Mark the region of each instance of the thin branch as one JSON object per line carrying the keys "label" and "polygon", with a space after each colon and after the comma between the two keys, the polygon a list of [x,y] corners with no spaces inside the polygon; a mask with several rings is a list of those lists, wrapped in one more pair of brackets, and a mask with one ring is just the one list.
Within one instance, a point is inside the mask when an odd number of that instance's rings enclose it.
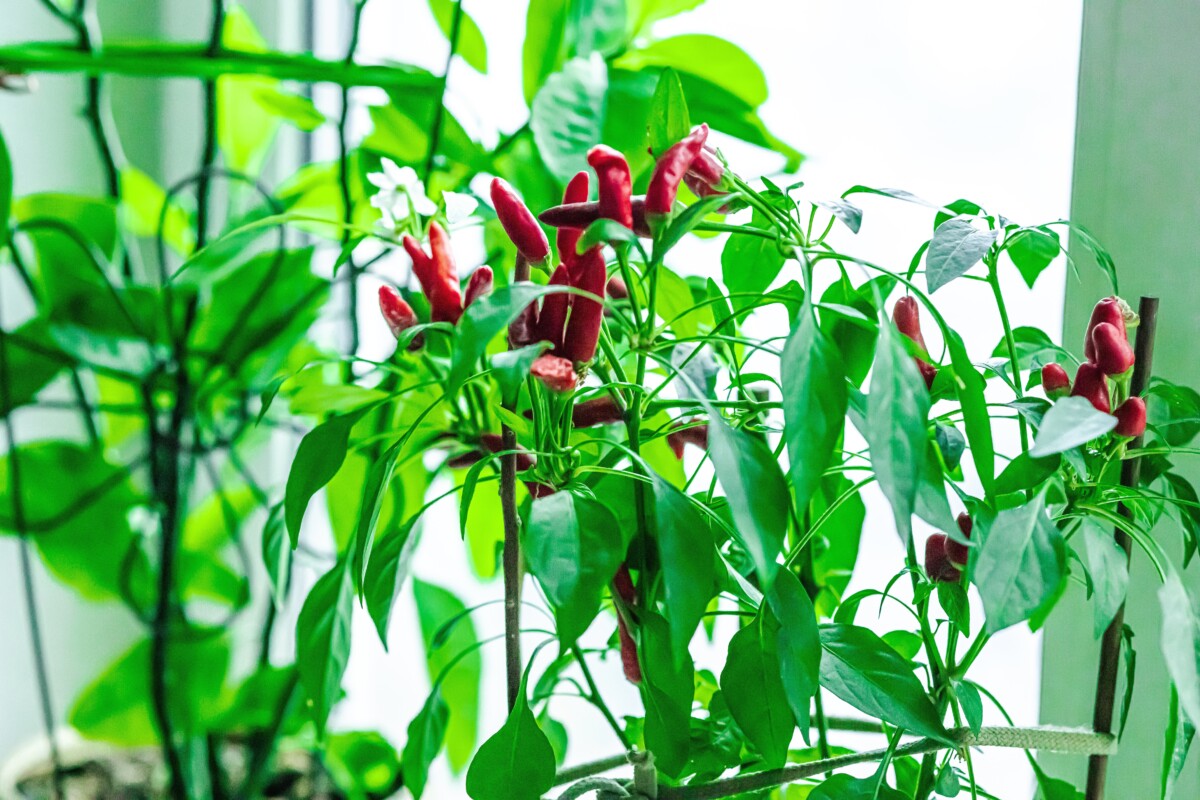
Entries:
{"label": "thin branch", "polygon": [[458,49],[464,14],[463,0],[459,0],[455,4],[449,36],[450,44],[442,75],[440,99],[436,106],[430,137],[430,143],[423,172],[423,179],[427,186],[432,175],[440,144],[446,110],[445,99],[452,63]]}

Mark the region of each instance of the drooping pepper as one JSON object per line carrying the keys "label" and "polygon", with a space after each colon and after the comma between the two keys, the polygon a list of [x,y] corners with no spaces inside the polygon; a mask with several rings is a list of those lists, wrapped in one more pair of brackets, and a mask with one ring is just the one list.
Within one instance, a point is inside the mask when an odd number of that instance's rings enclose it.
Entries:
{"label": "drooping pepper", "polygon": [[[551,207],[538,215],[538,219],[545,224],[560,230],[564,228],[583,230],[598,219],[606,217],[599,202],[591,202],[579,201]],[[639,237],[648,238],[652,235],[646,217],[645,196],[638,196],[631,198],[632,228]]]}
{"label": "drooping pepper", "polygon": [[577,377],[571,360],[547,353],[538,357],[534,362],[531,368],[530,374],[541,381],[546,387],[555,392],[564,392],[571,391],[576,387]]}
{"label": "drooping pepper", "polygon": [[[544,296],[537,320],[538,340],[551,342],[551,352],[560,352],[563,346],[565,327],[574,296],[565,292],[557,292]],[[564,264],[560,264],[553,273],[548,283],[552,286],[570,286],[568,267]]]}
{"label": "drooping pepper", "polygon": [[[502,435],[491,433],[485,433],[480,438],[480,444],[491,453],[499,453],[505,451]],[[516,454],[516,468],[519,473],[536,466],[537,460],[535,455],[522,450]]]}
{"label": "drooping pepper", "polygon": [[1041,372],[1041,379],[1043,388],[1048,398],[1056,399],[1069,395],[1071,388],[1071,381],[1067,372],[1061,365],[1055,363],[1044,365]]}
{"label": "drooping pepper", "polygon": [[405,235],[402,240],[403,245],[413,262],[413,269],[430,303],[432,321],[456,323],[463,313],[463,306],[458,277],[448,235],[437,222],[432,222],[429,228],[430,254],[426,254],[419,243],[411,236]]}
{"label": "drooping pepper", "polygon": [[508,183],[500,178],[496,178],[491,183],[490,194],[497,216],[507,235],[517,248],[518,252],[532,265],[542,264],[549,256],[549,245],[546,235],[532,213]]}
{"label": "drooping pepper", "polygon": [[599,209],[601,218],[611,219],[632,230],[634,223],[631,197],[632,191],[632,181],[629,166],[624,156],[614,149],[605,145],[597,145],[588,152],[587,158],[589,165],[596,171],[599,190]]}
{"label": "drooping pepper", "polygon": [[[622,612],[618,609],[618,636],[623,669],[626,679],[634,684],[640,684],[642,680],[642,674],[638,658],[636,643],[631,635]],[[622,563],[613,579],[613,588],[616,595],[626,606],[633,606],[636,600],[636,592],[627,566]]]}
{"label": "drooping pepper", "polygon": [[1144,400],[1139,397],[1129,397],[1118,407],[1114,413],[1118,421],[1114,431],[1116,435],[1124,437],[1136,437],[1142,435],[1145,431],[1147,419],[1147,410]]}
{"label": "drooping pepper", "polygon": [[1104,413],[1111,413],[1111,404],[1107,379],[1104,372],[1095,364],[1086,361],[1078,367],[1071,395],[1085,398],[1098,410]]}
{"label": "drooping pepper", "polygon": [[[563,263],[570,263],[577,257],[576,248],[585,227],[574,227],[564,226],[557,228],[556,239],[559,260]],[[564,205],[585,203],[589,200],[590,182],[588,171],[580,171],[569,182],[564,192],[562,201]]]}
{"label": "drooping pepper", "polygon": [[1091,338],[1093,349],[1092,361],[1107,375],[1120,375],[1132,368],[1135,358],[1134,350],[1127,340],[1124,325],[1119,328],[1109,322],[1101,322],[1093,327]]}
{"label": "drooping pepper", "polygon": [[926,573],[931,581],[952,583],[957,582],[961,579],[961,572],[951,561],[947,553],[946,545],[949,540],[944,533],[935,533],[930,535],[926,541],[924,565]]}
{"label": "drooping pepper", "polygon": [[379,288],[378,296],[381,314],[394,336],[399,339],[403,332],[417,323],[417,316],[411,307],[392,286],[384,285]]}
{"label": "drooping pepper", "polygon": [[464,309],[469,306],[475,301],[491,293],[494,285],[494,273],[490,266],[484,265],[477,268],[471,275],[468,281],[464,296]]}
{"label": "drooping pepper", "polygon": [[1115,327],[1123,338],[1127,337],[1127,329],[1123,302],[1116,295],[1100,300],[1094,307],[1085,335],[1084,349],[1086,360],[1094,362],[1096,356],[1095,345],[1093,335],[1095,328],[1102,323],[1107,323]]}
{"label": "drooping pepper", "polygon": [[[965,569],[969,555],[969,547],[947,536],[945,543],[946,554],[950,563],[960,571]],[[966,539],[970,539],[973,527],[973,522],[970,516],[965,512],[961,512],[955,519],[960,531]]]}
{"label": "drooping pepper", "polygon": [[596,296],[601,301],[580,295],[574,296],[571,301],[571,310],[562,342],[562,356],[573,362],[589,362],[594,358],[603,318],[603,299],[608,278],[607,269],[601,248],[597,245],[581,255],[568,267],[570,284],[574,287]]}
{"label": "drooping pepper", "polygon": [[611,396],[605,395],[574,405],[572,412],[572,422],[574,427],[584,428],[624,422],[624,413]]}
{"label": "drooping pepper", "polygon": [[679,185],[701,152],[708,134],[708,126],[702,123],[686,137],[670,147],[657,160],[649,182],[646,197],[646,209],[647,221],[652,225],[656,225],[659,221],[672,213]]}
{"label": "drooping pepper", "polygon": [[[896,302],[893,312],[893,321],[898,331],[916,344],[924,351],[928,351],[921,329],[919,311],[919,306],[915,298],[906,295]],[[926,383],[927,388],[931,388],[938,370],[931,364],[918,357],[913,357]]]}
{"label": "drooping pepper", "polygon": [[686,445],[690,444],[706,451],[708,447],[708,425],[677,422],[667,436],[668,444],[677,458],[682,459]]}
{"label": "drooping pepper", "polygon": [[618,275],[613,275],[608,282],[606,288],[608,296],[618,300],[623,300],[629,298],[629,290],[624,280]]}

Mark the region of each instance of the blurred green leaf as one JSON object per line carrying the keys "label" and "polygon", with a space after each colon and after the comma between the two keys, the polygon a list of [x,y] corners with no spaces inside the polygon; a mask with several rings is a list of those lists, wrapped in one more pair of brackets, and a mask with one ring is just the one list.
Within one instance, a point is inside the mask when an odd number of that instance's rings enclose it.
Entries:
{"label": "blurred green leaf", "polygon": [[[440,680],[441,693],[450,711],[445,735],[447,752],[451,767],[456,773],[470,762],[477,741],[482,671],[482,659],[477,647],[479,637],[462,601],[447,589],[414,578],[413,587],[426,654],[426,661],[431,683]],[[453,618],[454,626],[447,631],[442,627]],[[451,662],[460,656],[455,666],[447,672]]]}
{"label": "blurred green leaf", "polygon": [[365,408],[346,414],[333,416],[308,432],[300,442],[290,469],[285,491],[284,505],[286,526],[294,548],[298,544],[302,521],[309,502],[314,494],[327,484],[335,476],[345,460],[349,447],[349,439],[352,428],[369,410]]}
{"label": "blurred green leaf", "polygon": [[296,629],[296,660],[301,682],[309,701],[311,714],[319,736],[323,736],[329,713],[340,697],[342,680],[349,657],[351,640],[351,617],[353,609],[353,587],[348,563],[342,559],[318,580],[307,597],[299,614]]}
{"label": "blurred green leaf", "polygon": [[557,72],[563,64],[563,41],[567,18],[568,0],[530,0],[526,19],[525,36],[522,51],[522,85],[525,102],[530,105],[548,76]]}
{"label": "blurred green leaf", "polygon": [[594,53],[606,56],[612,55],[622,49],[625,43],[626,23],[626,0],[574,0],[570,3],[566,38],[575,57],[587,57]]}
{"label": "blurred green leaf", "polygon": [[646,46],[626,51],[614,63],[618,68],[637,70],[653,67],[668,67],[693,75],[725,90],[753,109],[761,105],[767,100],[768,90],[765,75],[756,62],[741,48],[724,39],[706,34],[685,34],[651,42]]}
{"label": "blurred green leaf", "polygon": [[404,784],[415,800],[420,800],[427,782],[429,767],[442,748],[450,711],[441,696],[439,687],[434,687],[421,709],[408,726],[407,738],[402,757],[402,768]]}
{"label": "blurred green leaf", "polygon": [[0,347],[4,347],[7,361],[7,373],[0,378],[5,381],[5,391],[0,392],[0,417],[7,416],[13,409],[32,403],[40,391],[44,388],[70,363],[70,359],[57,348],[49,338],[44,320],[36,319],[29,320],[11,333],[0,329]]}
{"label": "blurred green leaf", "polygon": [[472,68],[481,73],[486,73],[488,69],[488,54],[486,42],[481,31],[473,18],[462,9],[461,0],[428,0],[429,7],[439,27],[448,40],[454,36],[454,21],[456,14],[461,14],[458,33],[457,52]]}
{"label": "blurred green leaf", "polygon": [[[279,80],[257,75],[226,75],[217,79],[217,109],[218,141],[228,169],[251,175],[258,174],[280,124],[279,116],[260,102],[259,98],[265,94],[278,93]],[[244,8],[234,4],[227,10],[221,39],[224,48],[245,53],[264,53],[270,49]]]}
{"label": "blurred green leaf", "polygon": [[652,611],[644,610],[639,612],[638,651],[643,677],[641,692],[646,711],[644,736],[647,750],[655,754],[656,768],[670,777],[679,776],[687,762],[690,748],[690,733],[691,711],[695,689],[694,669],[691,659],[687,656],[681,664],[673,657],[669,624],[663,616]]}
{"label": "blurred green leaf", "polygon": [[330,734],[323,751],[323,760],[335,783],[350,800],[366,800],[391,794],[397,787],[401,769],[400,758],[395,749],[381,734],[371,731],[349,731]]}
{"label": "blurred green leaf", "polygon": [[564,186],[577,171],[587,169],[586,153],[602,139],[606,112],[607,66],[599,56],[592,58],[575,58],[565,63],[560,71],[548,76],[532,102],[530,124],[539,155],[552,175]]}
{"label": "blurred green leaf", "polygon": [[648,33],[648,28],[658,21],[672,17],[695,8],[702,4],[705,0],[626,0],[631,34]]}
{"label": "blurred green leaf", "polygon": [[1129,573],[1126,553],[1117,543],[1111,530],[1096,520],[1085,518],[1077,534],[1082,541],[1086,565],[1091,587],[1091,603],[1093,614],[1093,636],[1098,640],[1107,628],[1120,607],[1125,601],[1129,578]]}
{"label": "blurred green leaf", "polygon": [[7,245],[9,237],[9,220],[13,195],[13,175],[11,158],[2,134],[0,136],[0,247]]}
{"label": "blurred green leaf", "polygon": [[1162,614],[1162,623],[1160,643],[1169,676],[1178,694],[1180,707],[1184,715],[1195,726],[1200,727],[1200,623],[1192,596],[1186,588],[1175,570],[1171,568],[1158,592],[1158,597]]}
{"label": "blurred green leaf", "polygon": [[907,800],[908,795],[890,787],[877,776],[858,778],[844,774],[839,774],[828,778],[814,788],[807,796],[807,800]]}
{"label": "blurred green leaf", "polygon": [[136,168],[128,165],[121,169],[120,178],[122,222],[131,233],[140,237],[157,237],[161,219],[163,239],[175,252],[185,255],[190,254],[195,245],[195,236],[188,213],[177,201],[173,200],[168,205],[165,191],[149,175]]}

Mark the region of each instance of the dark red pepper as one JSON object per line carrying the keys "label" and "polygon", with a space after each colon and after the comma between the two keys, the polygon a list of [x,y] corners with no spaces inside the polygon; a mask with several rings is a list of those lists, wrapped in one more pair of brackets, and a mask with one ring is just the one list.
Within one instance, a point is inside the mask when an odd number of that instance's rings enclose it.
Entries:
{"label": "dark red pepper", "polygon": [[[899,332],[915,343],[924,351],[929,352],[921,331],[919,306],[915,298],[908,296],[903,296],[896,302],[893,312],[893,321]],[[931,388],[938,370],[931,364],[918,357],[913,357],[926,383],[927,388]]]}
{"label": "dark red pepper", "polygon": [[658,158],[650,179],[646,196],[646,210],[647,220],[654,224],[660,219],[673,213],[675,201],[679,185],[701,152],[708,134],[708,126],[702,123],[686,137],[669,148]]}
{"label": "dark red pepper", "polygon": [[1085,335],[1085,356],[1088,361],[1095,361],[1095,345],[1093,339],[1093,332],[1097,325],[1104,323],[1110,324],[1117,328],[1123,338],[1127,336],[1127,332],[1122,301],[1118,297],[1113,296],[1100,300],[1094,308]]}
{"label": "dark red pepper", "polygon": [[949,540],[944,533],[935,533],[930,535],[926,541],[924,566],[927,575],[931,581],[952,583],[961,580],[961,571],[952,564],[948,555],[946,545]]}
{"label": "dark red pepper", "polygon": [[708,447],[708,424],[696,424],[689,422],[677,422],[667,436],[668,443],[677,458],[682,459],[684,454],[685,445],[690,444],[706,451]]}
{"label": "dark red pepper", "polygon": [[[642,675],[638,657],[637,646],[626,624],[623,613],[618,608],[618,637],[623,670],[626,678],[633,684],[640,684],[642,680]],[[636,601],[636,592],[627,566],[622,564],[613,579],[613,589],[617,597],[627,606],[633,606]]]}
{"label": "dark red pepper", "polygon": [[[565,263],[573,262],[577,256],[576,247],[586,225],[579,228],[564,226],[557,228],[556,241],[560,262]],[[589,174],[585,171],[580,171],[571,180],[564,191],[562,203],[566,205],[580,203],[587,203],[589,198],[590,184]]]}
{"label": "dark red pepper", "polygon": [[514,321],[510,324],[508,334],[511,347],[516,348],[524,347],[540,341],[538,321],[539,317],[536,300],[524,308]]}
{"label": "dark red pepper", "polygon": [[1127,340],[1123,325],[1119,328],[1111,323],[1101,322],[1093,327],[1092,332],[1093,355],[1091,359],[1106,375],[1120,375],[1132,368],[1135,360],[1134,350]]}
{"label": "dark red pepper", "polygon": [[417,318],[412,308],[392,286],[384,285],[379,288],[379,302],[381,313],[393,335],[398,339],[403,332],[417,323]]}
{"label": "dark red pepper", "polygon": [[1071,388],[1071,381],[1065,369],[1060,364],[1048,364],[1042,367],[1041,376],[1042,385],[1047,397],[1055,399],[1069,395]]}
{"label": "dark red pepper", "polygon": [[1147,410],[1144,400],[1139,397],[1129,397],[1118,407],[1114,413],[1118,421],[1114,431],[1118,436],[1127,437],[1136,437],[1142,435],[1145,431],[1147,419]]}
{"label": "dark red pepper", "polygon": [[598,297],[600,301],[588,297],[577,295],[572,298],[570,315],[563,338],[562,355],[570,361],[578,363],[591,361],[595,354],[603,318],[605,289],[608,280],[607,269],[601,248],[597,246],[590,249],[569,266],[571,285]]}
{"label": "dark red pepper", "polygon": [[[599,202],[587,202],[581,201],[552,207],[538,215],[538,219],[545,224],[558,229],[568,228],[584,230],[593,222],[605,216]],[[632,228],[639,237],[648,238],[652,235],[646,218],[645,196],[632,197],[631,206],[633,223]]]}
{"label": "dark red pepper", "polygon": [[[969,554],[969,546],[946,536],[945,547],[947,557],[951,564],[960,570],[965,569]],[[956,521],[960,531],[966,539],[970,539],[973,527],[973,522],[970,516],[965,512],[961,512],[957,517]]]}
{"label": "dark red pepper", "polygon": [[624,280],[618,275],[614,275],[609,280],[606,287],[608,296],[618,300],[623,300],[629,298],[629,290]]}
{"label": "dark red pepper", "polygon": [[547,353],[540,356],[535,360],[531,368],[531,375],[538,379],[552,391],[557,392],[566,392],[575,389],[577,378],[572,362],[561,357]]}
{"label": "dark red pepper", "polygon": [[[499,453],[507,450],[504,446],[503,439],[500,435],[491,433],[484,433],[480,439],[480,444],[487,450],[492,453]],[[535,455],[522,450],[516,453],[516,467],[518,472],[522,472],[536,466],[537,460]]]}
{"label": "dark red pepper", "polygon": [[500,178],[495,178],[492,182],[490,191],[492,202],[498,218],[506,233],[521,255],[531,264],[540,264],[549,257],[549,245],[546,235],[529,209],[507,182]]}
{"label": "dark red pepper", "polygon": [[1071,395],[1085,398],[1098,410],[1104,413],[1111,413],[1111,404],[1107,379],[1103,371],[1096,364],[1086,362],[1078,367]]}
{"label": "dark red pepper", "polygon": [[488,266],[484,265],[477,268],[470,276],[464,296],[464,308],[469,307],[474,301],[491,293],[493,289],[494,281],[493,270]]}
{"label": "dark red pepper", "polygon": [[429,227],[430,254],[426,254],[419,243],[408,234],[403,237],[402,242],[413,263],[413,269],[431,306],[432,321],[456,323],[461,316],[463,309],[458,277],[448,234],[434,221]]}
{"label": "dark red pepper", "polygon": [[[538,339],[552,343],[552,352],[558,352],[562,350],[567,319],[574,297],[567,292],[557,292],[544,296],[537,323]],[[549,285],[556,286],[570,286],[569,271],[565,264],[560,264],[550,278]]]}
{"label": "dark red pepper", "polygon": [[588,152],[587,158],[589,165],[596,171],[598,182],[600,217],[611,219],[632,230],[634,224],[631,200],[632,184],[629,166],[624,156],[614,149],[605,145],[597,145]]}
{"label": "dark red pepper", "polygon": [[572,412],[573,427],[582,428],[624,422],[624,413],[611,396],[606,395],[585,402],[576,404]]}

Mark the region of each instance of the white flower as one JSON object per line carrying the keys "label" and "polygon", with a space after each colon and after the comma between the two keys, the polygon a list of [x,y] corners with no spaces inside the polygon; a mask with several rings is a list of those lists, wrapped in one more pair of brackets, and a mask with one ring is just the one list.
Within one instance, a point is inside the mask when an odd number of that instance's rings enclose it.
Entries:
{"label": "white flower", "polygon": [[465,220],[473,215],[479,204],[477,199],[469,194],[447,191],[442,194],[445,205],[447,224],[455,225]]}
{"label": "white flower", "polygon": [[380,190],[371,199],[371,205],[381,211],[386,226],[390,229],[394,230],[408,219],[413,211],[423,216],[431,216],[437,212],[437,206],[426,196],[423,182],[419,179],[415,170],[409,166],[401,167],[385,157],[382,161],[383,173],[368,173],[368,180]]}

